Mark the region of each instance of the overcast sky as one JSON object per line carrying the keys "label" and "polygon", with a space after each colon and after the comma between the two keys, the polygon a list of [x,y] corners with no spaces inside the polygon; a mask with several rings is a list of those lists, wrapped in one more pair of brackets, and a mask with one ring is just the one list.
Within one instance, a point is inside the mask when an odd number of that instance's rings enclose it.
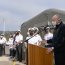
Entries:
{"label": "overcast sky", "polygon": [[4,24],[3,24],[5,21],[5,30],[9,30],[7,31],[12,30],[18,30],[23,22],[24,22],[35,16],[45,10],[50,8],[54,8],[58,9],[65,10],[65,6],[63,5],[65,5],[65,1],[63,0],[0,0],[0,30],[3,30],[4,28]]}

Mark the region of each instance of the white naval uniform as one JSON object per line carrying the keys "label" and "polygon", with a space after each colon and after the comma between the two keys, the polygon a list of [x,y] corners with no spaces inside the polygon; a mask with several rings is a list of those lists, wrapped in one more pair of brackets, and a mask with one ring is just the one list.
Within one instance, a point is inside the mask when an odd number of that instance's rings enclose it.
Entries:
{"label": "white naval uniform", "polygon": [[6,41],[2,38],[1,40],[0,38],[0,44],[4,44],[5,42]]}
{"label": "white naval uniform", "polygon": [[49,32],[50,33],[45,34],[44,39],[44,40],[48,40],[53,38],[53,34]]}
{"label": "white naval uniform", "polygon": [[38,34],[36,35],[30,39],[29,38],[28,43],[35,45],[38,45],[40,41],[41,43],[42,39],[40,35]]}
{"label": "white naval uniform", "polygon": [[9,45],[9,49],[12,48],[13,48],[13,38],[9,38],[8,43],[7,41],[7,45]]}
{"label": "white naval uniform", "polygon": [[7,41],[5,37],[3,37],[3,38],[5,45]]}
{"label": "white naval uniform", "polygon": [[0,55],[1,57],[5,48],[4,47],[4,39],[3,38],[1,39],[0,37]]}
{"label": "white naval uniform", "polygon": [[[44,39],[44,40],[48,41],[46,40],[49,40],[53,38],[53,34],[49,32],[50,33],[45,34]],[[47,43],[45,43],[45,45],[50,45]],[[54,49],[53,46],[52,49]]]}
{"label": "white naval uniform", "polygon": [[15,40],[18,44],[19,41],[21,41],[20,43],[22,43],[22,41],[20,40],[23,40],[23,36],[20,34],[16,36]]}
{"label": "white naval uniform", "polygon": [[15,39],[16,44],[17,42],[16,49],[16,54],[18,61],[22,61],[22,53],[23,55],[22,50],[23,44],[20,43],[23,43],[23,36],[20,34],[16,36]]}

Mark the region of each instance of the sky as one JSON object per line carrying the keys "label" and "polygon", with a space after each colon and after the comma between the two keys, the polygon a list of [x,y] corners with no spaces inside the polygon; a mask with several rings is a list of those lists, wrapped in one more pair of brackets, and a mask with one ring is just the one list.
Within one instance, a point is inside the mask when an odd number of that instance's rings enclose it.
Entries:
{"label": "sky", "polygon": [[47,9],[53,8],[58,9],[65,10],[65,6],[63,5],[65,5],[65,1],[63,0],[0,0],[0,32],[2,29],[2,31],[6,30],[4,31],[15,31],[19,29],[20,29],[21,24],[22,24],[33,17],[37,15],[43,11]]}

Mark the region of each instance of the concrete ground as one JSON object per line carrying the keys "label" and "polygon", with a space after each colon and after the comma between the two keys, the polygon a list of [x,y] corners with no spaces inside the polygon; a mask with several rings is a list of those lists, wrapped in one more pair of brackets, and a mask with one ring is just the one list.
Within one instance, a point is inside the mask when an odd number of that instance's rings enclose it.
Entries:
{"label": "concrete ground", "polygon": [[7,55],[1,56],[0,59],[0,65],[26,65],[22,63],[17,61],[15,62],[14,62],[11,60],[10,60],[9,56],[6,56],[9,55],[9,47],[7,45],[5,48],[5,54]]}
{"label": "concrete ground", "polygon": [[20,62],[16,61],[12,62],[14,61],[9,60],[9,57],[5,56],[1,56],[3,57],[0,57],[0,65],[26,65]]}

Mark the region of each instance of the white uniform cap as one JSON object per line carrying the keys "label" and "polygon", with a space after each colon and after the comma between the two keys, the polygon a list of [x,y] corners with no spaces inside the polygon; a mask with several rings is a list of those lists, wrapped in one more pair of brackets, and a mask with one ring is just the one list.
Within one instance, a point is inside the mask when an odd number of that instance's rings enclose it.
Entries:
{"label": "white uniform cap", "polygon": [[4,36],[4,34],[1,34],[1,36]]}
{"label": "white uniform cap", "polygon": [[1,39],[3,36],[0,36]]}
{"label": "white uniform cap", "polygon": [[46,29],[50,29],[50,27],[46,27]]}
{"label": "white uniform cap", "polygon": [[19,31],[20,33],[20,30],[16,30]]}
{"label": "white uniform cap", "polygon": [[35,28],[33,29],[38,31],[40,30],[36,27],[32,27]]}
{"label": "white uniform cap", "polygon": [[28,28],[28,32],[30,30],[33,30],[33,28]]}

